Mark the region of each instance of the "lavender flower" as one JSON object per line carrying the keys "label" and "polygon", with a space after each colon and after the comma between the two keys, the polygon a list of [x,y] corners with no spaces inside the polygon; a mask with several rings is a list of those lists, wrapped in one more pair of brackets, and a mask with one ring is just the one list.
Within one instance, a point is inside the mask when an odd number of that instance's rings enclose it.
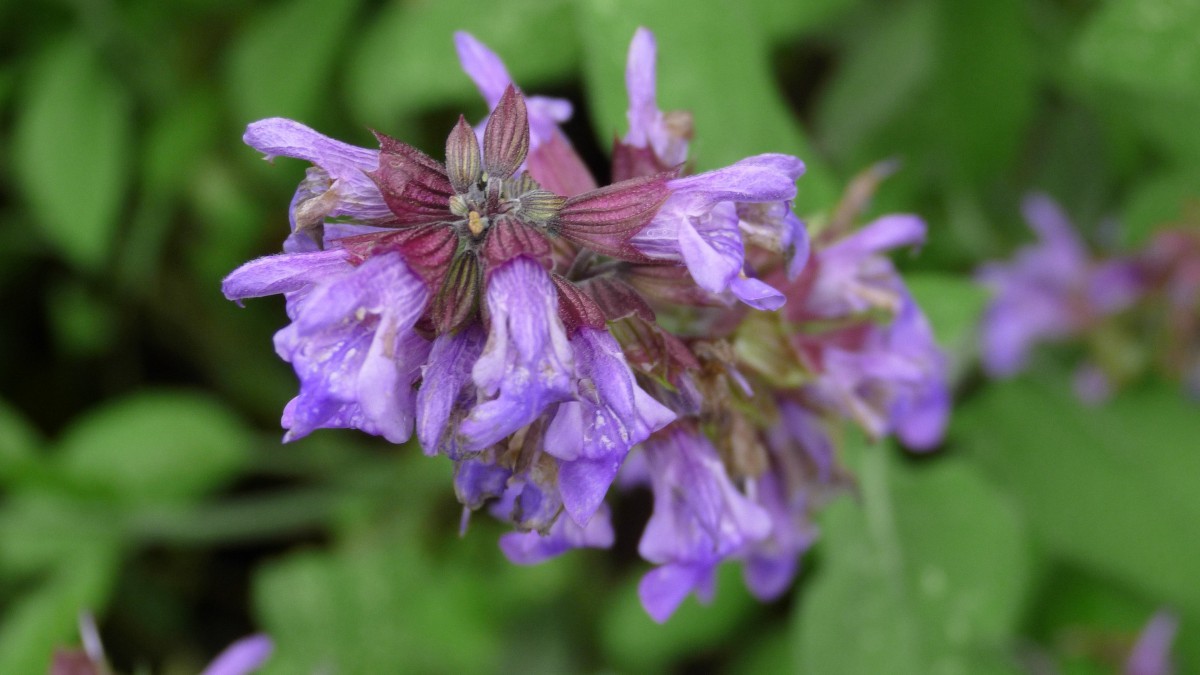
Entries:
{"label": "lavender flower", "polygon": [[[941,437],[948,402],[942,356],[923,317],[882,250],[922,239],[925,225],[913,217],[886,218],[840,240],[822,240],[810,262],[807,229],[790,207],[804,163],[788,155],[764,153],[703,174],[687,175],[690,116],[657,109],[654,37],[640,28],[629,51],[630,130],[613,151],[613,185],[598,187],[558,125],[572,114],[568,102],[521,94],[500,59],[469,34],[455,34],[459,58],[490,107],[479,132],[461,116],[447,139],[444,163],[381,133],[379,151],[348,147],[286,119],[252,124],[246,140],[269,155],[292,155],[316,164],[292,201],[293,232],[282,254],[248,262],[224,280],[224,293],[233,300],[283,293],[291,323],[276,335],[276,351],[296,368],[301,392],[285,409],[286,441],[325,427],[353,427],[399,444],[415,433],[425,453],[454,462],[454,491],[464,507],[463,528],[482,507],[517,528],[499,541],[504,554],[519,565],[536,563],[575,548],[611,546],[614,534],[605,498],[623,467],[653,489],[654,508],[638,549],[655,566],[638,587],[645,608],[661,622],[690,594],[711,598],[715,566],[725,560],[741,560],[749,588],[761,598],[777,598],[790,584],[815,534],[810,514],[842,482],[829,427],[852,418],[878,436],[895,432],[913,447],[930,447]],[[734,298],[754,309],[789,309],[765,330]],[[782,361],[747,359],[759,346]],[[802,373],[781,387],[778,372]]]}
{"label": "lavender flower", "polygon": [[639,594],[648,613],[659,622],[666,621],[688,594],[695,592],[701,600],[710,600],[714,591],[714,573],[717,564],[749,544],[767,538],[771,527],[769,514],[760,506],[745,497],[732,484],[716,451],[706,437],[694,430],[677,425],[660,437],[656,437],[644,446],[654,492],[654,511],[639,544],[640,555],[661,566],[645,575],[639,586]]}
{"label": "lavender flower", "polygon": [[1125,664],[1124,671],[1125,675],[1171,675],[1174,671],[1170,656],[1170,649],[1178,629],[1178,619],[1171,613],[1164,611],[1158,611],[1142,631]]}
{"label": "lavender flower", "polygon": [[983,366],[992,376],[1010,376],[1024,369],[1031,349],[1037,342],[1062,339],[1080,334],[1100,318],[1126,309],[1138,297],[1140,285],[1134,267],[1125,261],[1116,260],[1100,264],[1093,262],[1084,244],[1061,209],[1046,195],[1033,195],[1025,200],[1023,209],[1026,220],[1039,238],[1038,243],[1021,249],[1010,263],[993,262],[982,267],[977,278],[995,294],[981,325]]}

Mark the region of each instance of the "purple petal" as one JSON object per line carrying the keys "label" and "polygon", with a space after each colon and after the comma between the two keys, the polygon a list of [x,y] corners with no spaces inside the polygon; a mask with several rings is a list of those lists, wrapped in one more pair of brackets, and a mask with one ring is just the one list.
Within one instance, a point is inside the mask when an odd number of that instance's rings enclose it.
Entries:
{"label": "purple petal", "polygon": [[689,593],[712,587],[713,583],[715,564],[665,564],[645,574],[638,586],[639,597],[647,613],[658,623],[664,623],[676,610]]}
{"label": "purple petal", "polygon": [[629,106],[627,114],[630,128],[625,140],[628,144],[644,148],[651,146],[651,137],[657,130],[662,121],[662,114],[657,105],[656,96],[656,42],[652,32],[642,26],[636,31],[629,50],[626,72],[626,84],[629,100]]}
{"label": "purple petal", "polygon": [[756,309],[767,311],[774,311],[780,309],[786,302],[785,296],[775,288],[757,279],[738,276],[730,283],[730,289],[739,300]]}
{"label": "purple petal", "polygon": [[563,502],[568,513],[578,524],[585,524],[601,502],[630,448],[673,421],[676,415],[638,387],[618,343],[607,331],[587,328],[580,330],[571,341],[579,384],[578,400],[561,404],[546,432],[545,451],[561,459],[559,477]]}
{"label": "purple petal", "polygon": [[227,648],[203,671],[202,675],[247,675],[259,669],[269,658],[274,648],[271,639],[264,635],[254,635],[235,642]]}
{"label": "purple petal", "polygon": [[491,272],[486,294],[492,325],[484,351],[473,368],[473,379],[485,395],[493,397],[477,406],[460,426],[460,433],[468,439],[468,449],[478,449],[496,442],[532,422],[549,403],[570,399],[572,394],[573,364],[565,330],[557,312],[557,295],[547,272],[527,257],[519,257]]}
{"label": "purple petal", "polygon": [[465,411],[474,400],[474,389],[466,387],[470,381],[472,367],[482,352],[486,335],[479,326],[472,326],[457,333],[440,335],[434,341],[428,362],[423,371],[422,384],[417,394],[417,433],[425,454],[433,456],[441,450],[443,440],[451,441],[444,435],[453,411]]}
{"label": "purple petal", "polygon": [[242,299],[297,291],[307,286],[349,273],[354,269],[346,260],[346,251],[335,250],[300,253],[287,253],[259,258],[244,264],[225,278],[222,283],[222,291],[226,298],[236,301],[240,304]]}
{"label": "purple petal", "polygon": [[1171,663],[1170,650],[1178,629],[1178,619],[1171,613],[1159,610],[1141,633],[1125,664],[1124,675],[1171,675],[1174,671]]}
{"label": "purple petal", "polygon": [[927,229],[923,220],[917,216],[906,214],[890,214],[879,218],[847,237],[830,246],[823,251],[823,259],[856,260],[896,248],[908,246],[919,246],[924,243]]}
{"label": "purple petal", "polygon": [[525,565],[537,564],[571,550],[579,548],[610,548],[615,539],[608,506],[602,506],[595,516],[583,528],[568,518],[559,518],[545,535],[534,532],[514,532],[503,535],[499,543],[502,551],[513,564]]}
{"label": "purple petal", "polygon": [[294,232],[301,225],[296,216],[310,200],[317,199],[331,190],[337,197],[320,209],[324,217],[347,217],[366,223],[388,222],[390,213],[378,189],[364,173],[373,170],[379,165],[379,151],[357,147],[329,138],[298,122],[282,118],[269,118],[249,124],[243,138],[244,142],[272,159],[277,156],[293,157],[311,162],[318,169],[309,171],[293,199],[290,212]]}
{"label": "purple petal", "polygon": [[288,440],[301,437],[316,428],[350,426],[402,443],[410,436],[415,406],[412,386],[429,351],[429,343],[412,332],[412,327],[423,311],[429,294],[423,282],[407,268],[399,254],[386,254],[369,259],[352,272],[314,287],[295,307],[295,321],[276,335],[276,347],[281,357],[293,364],[301,381],[301,391],[285,412],[284,425],[290,429]]}
{"label": "purple petal", "polygon": [[[460,31],[454,35],[457,52],[463,69],[474,82],[487,103],[489,110],[495,109],[507,88],[514,83],[502,60],[482,43],[468,33]],[[558,124],[569,120],[573,112],[570,102],[563,99],[532,96],[525,100],[527,104],[531,151],[559,136]],[[545,182],[538,179],[545,187]]]}

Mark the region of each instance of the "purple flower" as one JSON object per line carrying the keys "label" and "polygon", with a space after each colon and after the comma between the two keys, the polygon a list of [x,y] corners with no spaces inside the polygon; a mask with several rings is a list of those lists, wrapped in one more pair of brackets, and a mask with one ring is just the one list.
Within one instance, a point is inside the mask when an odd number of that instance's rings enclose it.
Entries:
{"label": "purple flower", "polygon": [[822,248],[813,263],[814,276],[802,303],[794,303],[788,312],[798,319],[810,317],[828,318],[849,317],[880,309],[893,313],[898,312],[903,302],[903,287],[893,264],[882,254],[890,249],[907,246],[918,246],[925,241],[926,227],[921,218],[906,214],[894,214],[881,217],[853,233]]}
{"label": "purple flower", "polygon": [[421,279],[411,272],[397,253],[378,256],[355,267],[346,262],[346,251],[333,251],[285,254],[255,260],[234,271],[222,284],[226,297],[236,300],[283,292],[288,295],[292,323],[276,334],[276,350],[284,360],[292,363],[301,381],[301,393],[286,406],[282,425],[289,430],[284,440],[299,439],[317,428],[354,427],[398,443],[409,439],[416,411],[412,388],[428,350],[428,343],[412,331],[428,300],[428,291]]}
{"label": "purple flower", "polygon": [[[712,293],[732,292],[737,298],[755,308],[771,310],[777,309],[785,302],[782,293],[745,273],[745,253],[739,209],[746,214],[746,205],[780,203],[785,206],[796,194],[795,182],[805,169],[803,163],[795,157],[779,154],[764,154],[742,160],[731,166],[702,174],[674,179],[665,183],[671,194],[651,222],[630,241],[633,246],[652,260],[683,261],[698,286]],[[781,241],[786,239],[793,250],[807,251],[807,246],[794,241],[798,233],[790,219],[783,218],[774,226],[789,233],[780,235]]]}
{"label": "purple flower", "polygon": [[259,669],[270,656],[273,650],[273,643],[266,635],[253,635],[239,640],[228,647],[210,663],[201,675],[248,675]]}
{"label": "purple flower", "polygon": [[948,419],[950,400],[947,382],[946,357],[936,343],[926,320],[907,292],[903,292],[898,315],[887,326],[869,323],[819,337],[821,373],[805,388],[811,398],[859,423],[872,438],[878,439],[895,432],[905,444],[914,449],[929,449],[940,443]]}
{"label": "purple flower", "polygon": [[[564,196],[574,196],[595,189],[597,183],[558,125],[571,119],[573,111],[570,102],[564,99],[532,96],[526,100],[529,113],[530,138],[529,155],[524,166],[531,176],[548,190]],[[463,69],[476,84],[488,105],[490,111],[496,108],[506,88],[514,82],[500,58],[470,34],[459,31],[454,37],[457,50]]]}
{"label": "purple flower", "polygon": [[1141,283],[1131,262],[1116,260],[1101,264],[1093,263],[1082,240],[1058,205],[1045,195],[1033,195],[1025,200],[1023,211],[1026,219],[1039,238],[1039,243],[1021,248],[1010,263],[993,262],[982,267],[977,278],[995,294],[985,313],[981,328],[983,365],[990,375],[1000,377],[1013,375],[1024,368],[1031,349],[1037,342],[1067,338],[1081,333],[1097,318],[1123,310],[1138,298]]}
{"label": "purple flower", "polygon": [[494,272],[488,284],[487,305],[491,316],[492,328],[482,354],[475,363],[472,373],[473,380],[486,400],[477,405],[460,425],[458,433],[466,439],[467,450],[478,450],[495,443],[534,421],[549,404],[570,398],[572,394],[573,357],[566,333],[557,313],[557,294],[547,272],[526,257],[518,257]]}
{"label": "purple flower", "polygon": [[805,491],[788,485],[785,477],[776,471],[769,471],[754,482],[754,500],[769,515],[771,527],[768,536],[761,541],[750,543],[744,554],[744,579],[747,587],[755,597],[765,601],[773,600],[783,595],[791,585],[799,567],[799,558],[816,540],[816,528],[809,522],[808,497]]}
{"label": "purple flower", "polygon": [[711,599],[713,591],[715,566],[722,560],[738,552],[750,543],[762,540],[771,532],[770,516],[763,508],[740,493],[730,480],[715,448],[701,433],[677,425],[642,446],[650,467],[655,509],[638,545],[641,556],[660,566],[643,576],[638,592],[646,611],[658,622],[666,621],[688,594],[694,592],[703,600]]}
{"label": "purple flower", "polygon": [[614,536],[609,509],[606,505],[602,505],[584,527],[569,518],[558,518],[545,535],[535,531],[506,533],[500,537],[500,546],[502,551],[509,560],[516,564],[526,565],[537,564],[571,550],[579,548],[610,548],[614,541]]}
{"label": "purple flower", "polygon": [[1126,662],[1124,670],[1125,675],[1171,675],[1174,671],[1170,656],[1170,649],[1178,629],[1178,620],[1171,612],[1159,611],[1152,618],[1141,633]]}
{"label": "purple flower", "polygon": [[643,27],[637,29],[629,50],[626,73],[626,84],[629,101],[627,114],[629,130],[625,137],[615,145],[613,156],[613,179],[619,180],[656,173],[680,167],[687,160],[688,144],[692,134],[692,123],[690,114],[683,112],[663,113],[658,107],[656,97],[656,42],[652,33]]}
{"label": "purple flower", "polygon": [[353,146],[327,137],[297,122],[281,118],[269,118],[250,124],[243,137],[245,143],[265,154],[268,161],[279,155],[310,161],[314,166],[308,170],[305,180],[300,183],[289,208],[292,235],[285,246],[287,251],[306,251],[324,246],[326,220],[334,218],[348,219],[362,225],[380,225],[391,221],[391,214],[377,187],[366,174],[378,166],[379,152]]}
{"label": "purple flower", "polygon": [[578,377],[575,400],[561,403],[547,430],[545,450],[560,460],[559,482],[564,505],[571,518],[581,525],[586,524],[599,505],[631,448],[674,420],[676,415],[638,386],[616,340],[605,331],[582,327],[571,340]]}

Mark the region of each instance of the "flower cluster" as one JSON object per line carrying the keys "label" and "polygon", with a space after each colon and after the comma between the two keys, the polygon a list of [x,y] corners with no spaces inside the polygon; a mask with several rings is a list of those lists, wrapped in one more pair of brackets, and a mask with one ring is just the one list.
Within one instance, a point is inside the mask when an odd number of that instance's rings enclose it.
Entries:
{"label": "flower cluster", "polygon": [[688,174],[690,115],[658,109],[655,84],[656,44],[649,30],[637,31],[628,60],[629,130],[614,146],[611,184],[598,184],[558,125],[572,114],[568,101],[522,95],[498,57],[469,34],[455,35],[460,60],[490,106],[481,132],[461,117],[447,138],[444,163],[381,133],[378,150],[349,146],[287,119],[251,123],[244,141],[268,156],[298,157],[313,164],[290,204],[291,233],[281,254],[254,260],[231,273],[222,286],[230,300],[283,293],[291,323],[276,335],[275,348],[300,376],[300,392],[283,410],[287,441],[321,428],[355,428],[400,444],[415,435],[426,454],[452,460],[457,498],[471,511],[483,508],[516,526],[499,544],[517,563],[535,563],[573,548],[610,546],[614,537],[605,498],[614,482],[652,489],[655,505],[638,550],[656,566],[641,582],[642,603],[656,620],[665,620],[688,594],[711,595],[716,564],[731,559],[744,562],[748,587],[765,599],[785,591],[815,534],[808,515],[828,491],[844,482],[827,426],[851,418],[876,438],[894,432],[915,448],[938,443],[947,411],[944,364],[924,318],[882,251],[922,240],[925,226],[913,216],[888,216],[854,233],[847,223],[824,230],[810,254],[809,232],[791,208],[804,163],[786,154],[761,154],[707,173]]}
{"label": "flower cluster", "polygon": [[1026,368],[1032,348],[1039,342],[1086,340],[1090,357],[1076,370],[1075,389],[1082,400],[1096,403],[1107,398],[1116,386],[1129,381],[1154,361],[1167,375],[1182,376],[1193,390],[1200,392],[1200,291],[1200,229],[1186,223],[1159,231],[1144,249],[1128,255],[1096,256],[1091,252],[1059,206],[1043,194],[1027,197],[1024,207],[1025,218],[1038,236],[1038,243],[1021,248],[1010,262],[990,262],[981,268],[977,278],[994,293],[981,323],[982,359],[986,373],[998,377],[1012,376]]}

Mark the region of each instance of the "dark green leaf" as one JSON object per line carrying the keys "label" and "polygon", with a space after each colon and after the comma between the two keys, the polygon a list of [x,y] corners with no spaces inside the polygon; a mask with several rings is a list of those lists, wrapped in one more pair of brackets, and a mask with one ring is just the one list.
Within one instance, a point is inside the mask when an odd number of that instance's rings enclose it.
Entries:
{"label": "dark green leaf", "polygon": [[26,97],[19,111],[14,136],[14,157],[21,185],[33,211],[35,226],[71,263],[91,269],[101,266],[109,252],[124,198],[131,142],[130,107],[124,93],[101,66],[99,58],[83,40],[74,38],[44,50],[33,63]]}

